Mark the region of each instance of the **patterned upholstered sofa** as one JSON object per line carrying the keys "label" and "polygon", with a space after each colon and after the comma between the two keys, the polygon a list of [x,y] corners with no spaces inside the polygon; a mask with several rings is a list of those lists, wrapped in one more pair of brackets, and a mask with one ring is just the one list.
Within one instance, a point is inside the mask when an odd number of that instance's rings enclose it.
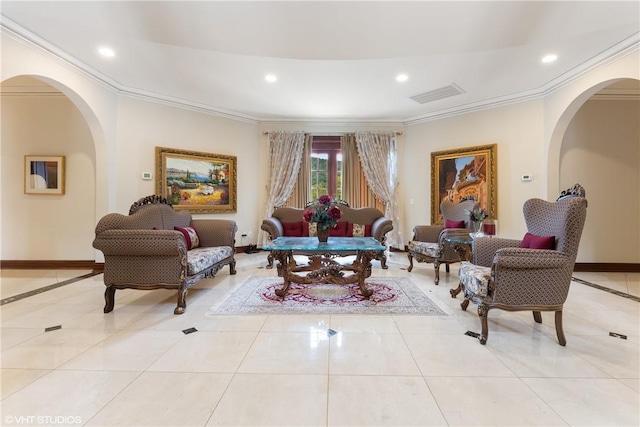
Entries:
{"label": "patterned upholstered sofa", "polygon": [[[385,245],[386,234],[393,229],[392,221],[384,216],[384,214],[377,209],[369,207],[361,208],[354,208],[341,204],[340,208],[342,215],[336,230],[331,230],[329,235],[348,237],[355,235],[359,229],[365,237],[372,237]],[[314,235],[313,224],[309,230],[310,224],[304,222],[302,218],[304,209],[298,208],[282,207],[274,210],[272,216],[263,220],[261,229],[267,232],[271,240],[284,236],[305,236]],[[382,268],[386,269],[386,255],[382,254],[379,259]],[[273,257],[269,254],[267,268],[273,268]]]}
{"label": "patterned upholstered sofa", "polygon": [[[235,274],[235,236],[237,226],[234,220],[192,219],[191,214],[185,211],[175,211],[165,200],[157,196],[149,196],[133,204],[128,216],[116,213],[107,214],[97,223],[93,247],[104,253],[105,313],[112,311],[114,307],[116,290],[129,288],[142,290],[163,289],[178,289],[176,314],[183,314],[186,308],[186,296],[189,288],[204,277],[213,277],[224,265],[229,265],[231,274]],[[187,230],[192,233],[189,237],[183,233]]]}

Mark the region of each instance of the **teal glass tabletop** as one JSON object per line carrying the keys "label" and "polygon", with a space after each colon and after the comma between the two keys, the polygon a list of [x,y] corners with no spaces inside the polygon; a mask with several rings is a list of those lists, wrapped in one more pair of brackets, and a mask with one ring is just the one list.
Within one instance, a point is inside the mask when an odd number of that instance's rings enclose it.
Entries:
{"label": "teal glass tabletop", "polygon": [[328,242],[324,243],[319,242],[317,237],[279,237],[274,240],[264,245],[262,250],[270,250],[268,251],[281,250],[310,251],[321,251],[325,250],[338,252],[343,251],[381,251],[386,250],[386,246],[382,245],[379,241],[371,237],[329,237]]}
{"label": "teal glass tabletop", "polygon": [[468,234],[461,234],[459,235],[454,235],[445,237],[444,240],[449,243],[454,244],[471,244],[473,241],[473,237],[472,237]]}

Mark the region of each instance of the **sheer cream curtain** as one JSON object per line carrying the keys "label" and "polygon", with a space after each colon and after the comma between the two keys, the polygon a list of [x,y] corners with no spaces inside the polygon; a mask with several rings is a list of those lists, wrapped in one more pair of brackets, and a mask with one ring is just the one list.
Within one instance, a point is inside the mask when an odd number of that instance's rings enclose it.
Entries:
{"label": "sheer cream curtain", "polygon": [[369,132],[357,131],[355,137],[358,151],[367,182],[377,197],[385,203],[385,215],[392,220],[394,228],[389,234],[387,240],[388,246],[403,249],[403,242],[401,234],[401,224],[397,199],[397,165],[396,136],[395,132]]}
{"label": "sheer cream curtain", "polygon": [[347,134],[341,137],[342,169],[342,198],[349,203],[350,206],[355,208],[366,207],[373,207],[384,211],[384,205],[375,195],[368,185],[361,165],[357,149],[355,134]]}
{"label": "sheer cream curtain", "polygon": [[[304,132],[273,131],[268,133],[269,141],[269,181],[267,187],[267,201],[262,219],[270,217],[275,206],[283,206],[290,196],[296,182],[304,148],[305,136]],[[268,237],[266,232],[260,231],[258,237],[258,245],[263,246],[267,241]]]}
{"label": "sheer cream curtain", "polygon": [[304,139],[304,145],[303,152],[296,184],[295,185],[290,198],[286,204],[287,206],[301,208],[305,207],[307,203],[311,201],[311,173],[311,158],[313,135],[307,134]]}

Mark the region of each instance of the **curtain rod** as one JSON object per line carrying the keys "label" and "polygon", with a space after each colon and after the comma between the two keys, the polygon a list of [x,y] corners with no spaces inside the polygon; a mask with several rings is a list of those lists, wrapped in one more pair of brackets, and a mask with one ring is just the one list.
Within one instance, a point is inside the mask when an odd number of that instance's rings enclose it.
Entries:
{"label": "curtain rod", "polygon": [[[356,133],[352,132],[343,132],[345,133],[336,132],[335,134],[336,136],[343,135],[353,135]],[[309,132],[305,132],[305,134],[310,134],[320,136],[325,135],[322,133],[317,133]],[[396,136],[400,136],[403,135],[403,132],[395,132]],[[268,135],[270,131],[262,131],[262,135]]]}

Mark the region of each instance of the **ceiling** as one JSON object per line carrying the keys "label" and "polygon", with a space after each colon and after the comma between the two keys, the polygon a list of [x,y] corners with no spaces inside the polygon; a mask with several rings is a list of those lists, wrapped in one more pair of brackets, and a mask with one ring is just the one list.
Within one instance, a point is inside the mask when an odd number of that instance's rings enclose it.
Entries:
{"label": "ceiling", "polygon": [[[64,58],[123,93],[191,106],[244,120],[269,121],[310,121],[413,122],[542,96],[604,60],[638,48],[640,37],[640,1],[571,1],[567,2],[523,1],[415,1],[411,2],[273,1],[156,1],[32,2],[3,0],[0,7],[3,29],[34,42]],[[444,88],[460,93],[419,104],[410,97],[434,91]],[[114,58],[103,58],[97,48],[107,45],[117,53]],[[558,61],[544,65],[540,59],[549,52],[558,55]],[[275,84],[264,81],[269,72],[278,76]],[[409,78],[401,84],[395,78],[401,72]]]}

